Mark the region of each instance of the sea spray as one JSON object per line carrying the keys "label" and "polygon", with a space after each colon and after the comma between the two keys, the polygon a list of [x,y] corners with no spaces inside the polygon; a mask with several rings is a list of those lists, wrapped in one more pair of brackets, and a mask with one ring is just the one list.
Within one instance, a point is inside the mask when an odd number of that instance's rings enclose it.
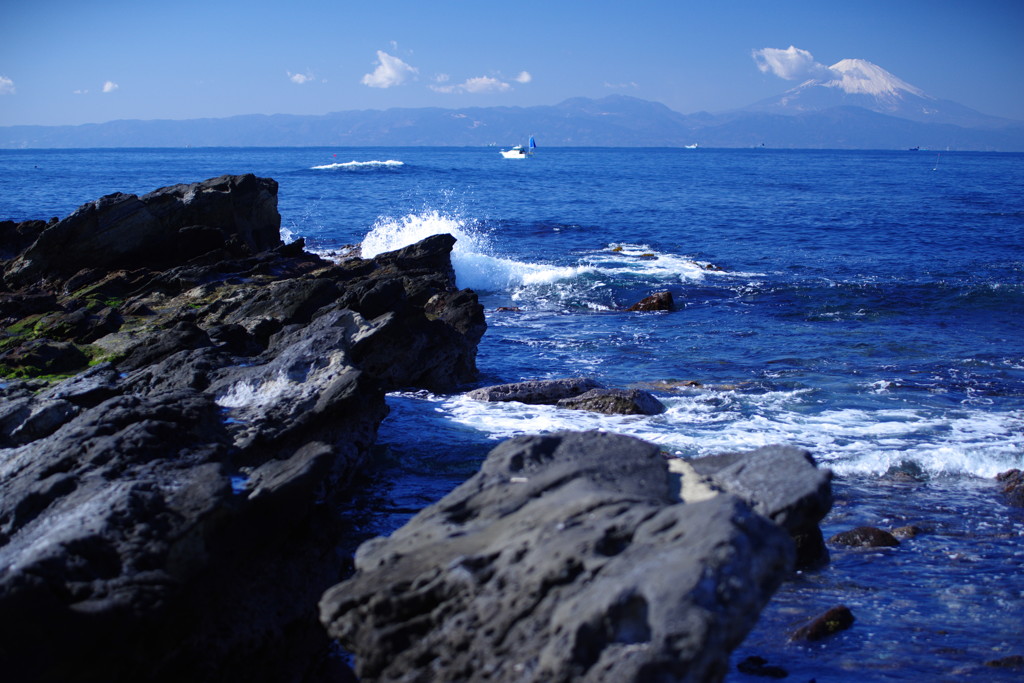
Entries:
{"label": "sea spray", "polygon": [[452,234],[457,240],[452,253],[452,260],[458,286],[485,292],[505,291],[526,285],[547,284],[571,278],[590,269],[586,267],[564,267],[527,263],[495,255],[493,241],[477,222],[433,210],[415,214],[408,214],[400,218],[380,217],[361,243],[363,258],[371,258],[381,253],[396,250],[437,234]]}

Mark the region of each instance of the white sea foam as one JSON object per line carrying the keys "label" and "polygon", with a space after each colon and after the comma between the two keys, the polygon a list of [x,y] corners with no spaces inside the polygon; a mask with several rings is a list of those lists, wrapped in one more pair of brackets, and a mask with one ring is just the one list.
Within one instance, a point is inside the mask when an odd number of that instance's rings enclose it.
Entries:
{"label": "white sea foam", "polygon": [[418,395],[417,399],[429,401],[431,411],[464,427],[476,430],[496,441],[519,435],[569,430],[598,430],[627,434],[659,445],[669,453],[688,458],[785,443],[808,449],[821,462],[841,474],[881,474],[905,462],[913,462],[932,475],[970,475],[988,478],[1008,469],[1024,467],[1024,456],[1018,438],[1024,427],[1024,417],[1010,412],[996,412],[968,409],[956,415],[936,415],[910,408],[886,410],[842,409],[810,410],[813,401],[811,389],[756,393],[714,390],[695,390],[684,395],[660,396],[668,411],[658,416],[609,416],[548,406],[473,401],[463,396],[446,397]]}
{"label": "white sea foam", "polygon": [[513,260],[495,255],[495,250],[489,237],[475,222],[436,211],[428,211],[399,218],[381,217],[362,241],[362,255],[367,258],[413,244],[429,236],[448,233],[457,239],[451,255],[458,286],[486,292],[505,291],[524,286],[547,284],[572,278],[591,269],[587,266],[564,267]]}
{"label": "white sea foam", "polygon": [[612,276],[641,276],[661,282],[683,281],[699,281],[709,274],[716,273],[709,263],[697,261],[688,257],[660,252],[644,244],[611,243],[606,249],[590,253],[589,258],[595,267]]}
{"label": "white sea foam", "polygon": [[699,280],[710,274],[722,275],[707,263],[682,256],[654,251],[645,245],[619,244],[584,254],[575,265],[563,265],[523,261],[505,257],[498,254],[490,237],[475,221],[437,211],[427,211],[398,217],[380,217],[362,242],[362,255],[367,258],[413,244],[429,236],[447,233],[457,238],[452,260],[459,286],[483,292],[509,292],[519,301],[548,296],[537,289],[590,277],[581,287],[559,288],[558,296],[577,299],[579,305],[597,310],[605,310],[609,307],[604,301],[587,299],[586,292],[604,287],[609,280],[638,279],[660,285]]}
{"label": "white sea foam", "polygon": [[355,160],[347,162],[342,162],[313,166],[310,170],[358,170],[380,168],[396,168],[404,166],[404,162],[396,160],[384,160],[358,161]]}

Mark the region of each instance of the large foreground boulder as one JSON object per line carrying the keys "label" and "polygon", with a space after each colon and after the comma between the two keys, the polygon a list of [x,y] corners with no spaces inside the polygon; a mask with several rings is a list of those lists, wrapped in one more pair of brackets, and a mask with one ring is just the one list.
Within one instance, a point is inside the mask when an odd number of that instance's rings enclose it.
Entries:
{"label": "large foreground boulder", "polygon": [[321,618],[331,635],[357,656],[357,670],[363,681],[593,681],[721,681],[727,670],[729,653],[753,626],[762,607],[793,567],[794,549],[788,533],[733,494],[712,492],[698,502],[682,502],[679,481],[656,446],[629,437],[593,432],[515,438],[494,449],[476,475],[390,536],[365,543],[356,554],[356,575],[326,592],[320,604]]}

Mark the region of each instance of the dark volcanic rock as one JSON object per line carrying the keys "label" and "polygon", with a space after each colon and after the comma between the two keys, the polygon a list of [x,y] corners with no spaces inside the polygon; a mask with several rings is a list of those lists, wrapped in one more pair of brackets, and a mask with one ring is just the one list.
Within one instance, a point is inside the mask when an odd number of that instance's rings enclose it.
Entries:
{"label": "dark volcanic rock", "polygon": [[468,681],[472,680],[589,681],[721,680],[727,670],[729,654],[755,622],[761,608],[792,566],[792,547],[786,534],[732,495],[719,495],[697,503],[680,503],[664,458],[656,446],[627,437],[593,432],[516,438],[493,449],[478,474],[390,536],[365,543],[356,555],[356,575],[323,595],[320,617],[332,635],[356,655],[362,681]]}
{"label": "dark volcanic rock", "polygon": [[665,412],[666,407],[650,393],[639,389],[592,389],[578,396],[559,400],[557,405],[564,408],[611,414],[644,415],[656,415]]}
{"label": "dark volcanic rock", "polygon": [[585,378],[568,378],[552,380],[536,380],[478,388],[467,393],[468,397],[477,400],[492,402],[514,401],[529,404],[555,404],[562,399],[574,397],[591,390],[603,387],[593,379]]}
{"label": "dark volcanic rock", "polygon": [[120,193],[109,195],[81,207],[65,219],[47,226],[30,246],[10,263],[4,276],[9,284],[26,284],[39,279],[65,279],[85,267],[110,270],[143,266],[166,267],[189,259],[230,243],[238,255],[269,250],[279,245],[280,216],[277,211],[277,183],[270,179],[243,175],[221,177],[194,184],[166,187],[140,197]]}
{"label": "dark volcanic rock", "polygon": [[24,368],[38,375],[54,375],[66,373],[82,368],[87,364],[88,359],[81,349],[70,342],[39,338],[30,340],[12,349],[0,354],[0,364]]}
{"label": "dark volcanic rock", "polygon": [[850,628],[854,622],[854,616],[847,606],[840,605],[829,610],[798,629],[791,635],[790,639],[796,641],[804,640],[809,641],[821,640],[836,633]]}
{"label": "dark volcanic rock", "polygon": [[996,480],[1002,483],[1002,491],[1008,504],[1017,507],[1024,507],[1024,472],[1018,469],[1013,469],[997,475]]}
{"label": "dark volcanic rock", "polygon": [[833,544],[852,547],[895,547],[901,544],[891,533],[874,527],[862,526],[851,530],[835,534],[828,541]]}
{"label": "dark volcanic rock", "polygon": [[717,490],[723,490],[743,498],[758,512],[786,529],[791,535],[797,547],[797,568],[821,567],[829,562],[829,555],[818,524],[832,507],[831,470],[817,468],[809,452],[797,448],[781,446],[766,446],[750,452],[721,454],[687,461],[673,461],[672,466],[683,473],[684,485],[688,476]]}
{"label": "dark volcanic rock", "polygon": [[629,307],[627,310],[633,312],[664,311],[670,311],[675,310],[675,306],[672,294],[668,291],[662,291],[650,295]]}
{"label": "dark volcanic rock", "polygon": [[[0,386],[0,671],[11,681],[313,681],[328,657],[330,642],[316,618],[316,601],[344,570],[336,547],[345,541],[335,505],[367,460],[386,410],[384,391],[402,387],[454,387],[474,379],[476,346],[486,326],[474,293],[456,290],[450,260],[454,238],[441,235],[395,253],[338,266],[291,245],[279,248],[276,182],[240,175],[163,189],[140,198],[117,194],[87,205],[62,221],[28,226],[19,239],[32,244],[3,264],[3,314],[21,317],[2,331],[3,363],[20,358],[19,374],[84,367],[87,357],[106,361],[56,385],[21,380]],[[111,313],[99,334],[82,335],[74,323]],[[28,279],[40,281],[27,290],[12,291]],[[42,330],[72,339],[43,340]]]}
{"label": "dark volcanic rock", "polygon": [[781,667],[768,664],[764,658],[756,656],[750,656],[738,663],[737,668],[738,671],[745,674],[770,678],[784,678],[788,676],[788,672]]}

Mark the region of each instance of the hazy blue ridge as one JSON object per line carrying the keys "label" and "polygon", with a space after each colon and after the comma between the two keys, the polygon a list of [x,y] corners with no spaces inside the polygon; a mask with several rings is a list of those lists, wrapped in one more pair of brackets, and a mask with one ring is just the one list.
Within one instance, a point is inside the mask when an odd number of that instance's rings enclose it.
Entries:
{"label": "hazy blue ridge", "polygon": [[[323,115],[252,115],[184,120],[124,120],[73,126],[0,126],[0,148],[271,147],[310,146],[507,146],[525,142],[528,135],[535,135],[541,147],[680,147],[690,145],[727,148],[750,147],[844,149],[906,149],[912,147],[941,150],[1024,151],[1024,123],[986,117],[966,108],[962,118],[945,115],[942,123],[928,123],[880,113],[839,100],[839,105],[816,110],[784,110],[762,102],[744,110],[718,114],[700,113],[684,115],[661,104],[624,96],[612,96],[600,99],[574,98],[553,106],[464,108],[401,108],[336,112]],[[946,112],[959,111],[952,105]]]}

